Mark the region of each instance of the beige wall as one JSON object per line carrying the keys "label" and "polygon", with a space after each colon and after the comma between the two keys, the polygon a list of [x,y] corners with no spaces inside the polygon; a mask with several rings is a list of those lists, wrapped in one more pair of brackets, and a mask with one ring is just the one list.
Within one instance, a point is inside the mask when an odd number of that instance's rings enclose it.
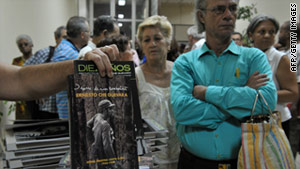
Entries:
{"label": "beige wall", "polygon": [[[263,13],[272,15],[278,20],[281,25],[284,21],[289,20],[290,15],[289,13],[290,9],[289,5],[291,4],[289,3],[294,3],[298,2],[297,6],[298,18],[298,22],[300,19],[300,5],[299,0],[240,0],[240,6],[251,5],[252,3],[257,5],[256,6],[258,14]],[[170,22],[178,27],[178,24],[186,25],[187,24],[194,24],[194,4],[188,3],[184,4],[176,3],[162,3],[161,10],[161,15],[163,15],[167,16]],[[236,24],[236,31],[243,32],[245,31],[249,23],[248,21],[238,20]],[[182,32],[180,33],[176,33],[176,39],[181,39],[184,35],[184,33],[186,37],[186,32]]]}
{"label": "beige wall", "polygon": [[193,24],[194,22],[194,4],[190,3],[181,4],[179,3],[162,3],[161,5],[161,9],[160,14],[163,15],[167,16],[169,21],[173,24]]}
{"label": "beige wall", "polygon": [[[240,0],[240,6],[243,6],[253,4],[251,3],[256,4],[256,7],[259,15],[261,13],[271,15],[275,17],[278,21],[280,25],[281,24],[286,21],[290,19],[290,3],[297,3],[297,5],[298,23],[300,20],[300,1],[298,0]],[[240,32],[246,31],[247,27],[249,23],[250,22],[246,21],[239,20],[236,24],[236,30]]]}
{"label": "beige wall", "polygon": [[65,25],[68,19],[72,16],[77,15],[77,5],[76,0],[0,0],[0,62],[10,64],[13,58],[22,55],[19,51],[15,42],[16,37],[20,34],[28,34],[33,40],[34,46],[33,50],[34,52],[42,48],[46,47],[50,45],[55,45],[54,36],[54,31],[58,26]]}

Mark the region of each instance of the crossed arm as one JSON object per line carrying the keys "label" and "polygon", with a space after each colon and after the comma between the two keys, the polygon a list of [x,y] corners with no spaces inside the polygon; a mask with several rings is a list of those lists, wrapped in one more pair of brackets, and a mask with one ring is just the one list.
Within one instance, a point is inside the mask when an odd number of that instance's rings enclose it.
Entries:
{"label": "crossed arm", "polygon": [[[256,93],[255,89],[259,88],[267,100],[271,109],[274,109],[276,104],[277,98],[275,84],[271,81],[272,73],[267,60],[262,60],[265,55],[258,57],[261,59],[253,59],[252,64],[258,66],[249,66],[249,73],[250,75],[247,82],[244,86],[222,86],[210,85],[206,86],[199,84],[195,86],[195,83],[192,71],[188,65],[193,63],[188,63],[183,60],[177,61],[175,62],[172,73],[171,86],[171,102],[177,124],[186,125],[211,129],[217,128],[219,124],[230,118],[233,118],[241,120],[250,115],[253,103]],[[265,110],[266,108],[262,101],[258,101],[256,108],[255,114],[258,114],[262,112],[262,107],[263,105]]]}
{"label": "crossed arm", "polygon": [[[267,84],[266,82],[270,80],[267,76],[267,74],[261,74],[257,71],[250,76],[245,86],[249,86],[247,87],[257,90],[258,88],[263,86]],[[196,98],[200,100],[205,101],[205,97],[207,86],[200,85],[196,85],[195,87],[194,85],[193,96]]]}

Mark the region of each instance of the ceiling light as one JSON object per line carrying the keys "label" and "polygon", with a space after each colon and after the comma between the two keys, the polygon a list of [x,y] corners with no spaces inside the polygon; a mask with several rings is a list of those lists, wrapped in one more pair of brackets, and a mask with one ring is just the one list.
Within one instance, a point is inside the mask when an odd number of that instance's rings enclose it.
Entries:
{"label": "ceiling light", "polygon": [[124,17],[124,14],[118,14],[118,18],[121,19],[125,18]]}
{"label": "ceiling light", "polygon": [[121,6],[125,6],[126,2],[126,0],[118,0],[118,5]]}

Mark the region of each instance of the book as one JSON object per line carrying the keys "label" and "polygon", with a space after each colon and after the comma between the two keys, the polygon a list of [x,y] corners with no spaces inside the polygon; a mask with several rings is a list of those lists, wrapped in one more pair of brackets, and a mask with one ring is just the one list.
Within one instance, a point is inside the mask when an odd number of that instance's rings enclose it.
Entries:
{"label": "book", "polygon": [[59,163],[59,167],[62,168],[70,168],[71,164],[69,163],[71,163],[70,156],[70,151],[66,152],[65,154],[61,159]]}
{"label": "book", "polygon": [[[146,143],[148,149],[147,151],[151,152],[152,156],[153,155],[164,150],[168,146],[167,142],[169,138],[167,135],[169,131],[164,127],[154,120],[149,118],[143,118],[142,121],[143,121],[144,133],[143,141]],[[155,168],[154,165],[153,163],[153,168]]]}
{"label": "book", "polygon": [[26,128],[33,127],[33,128],[42,126],[46,126],[56,124],[64,124],[68,122],[67,120],[56,119],[52,120],[50,119],[47,119],[43,120],[17,120],[13,121],[13,124],[7,124],[5,125],[5,129],[9,129]]}
{"label": "book", "polygon": [[[20,159],[16,160],[8,160],[7,162],[9,166],[9,168],[37,168],[41,169],[46,167],[47,168],[54,168],[58,167],[59,161],[63,156],[65,154],[58,154],[54,156],[41,157],[37,158]],[[50,167],[51,166],[53,167]]]}
{"label": "book", "polygon": [[9,151],[5,152],[5,158],[6,160],[10,160],[26,158],[31,158],[45,156],[50,156],[59,154],[63,154],[69,151],[70,148],[69,145],[63,145],[65,146],[60,146],[41,148],[32,149],[20,150],[11,152]]}
{"label": "book", "polygon": [[69,125],[67,120],[47,119],[41,120],[15,120],[5,126],[5,141],[4,139],[5,146],[4,150],[2,154],[5,166],[1,167],[0,168],[34,168],[38,169],[47,168],[57,168],[60,160],[65,153],[70,150]]}
{"label": "book", "polygon": [[95,64],[90,61],[83,61],[79,60],[74,62],[74,75],[69,76],[69,99],[70,121],[71,153],[71,168],[88,168],[107,169],[111,168],[134,169],[138,169],[137,144],[136,139],[142,137],[142,125],[138,100],[135,75],[133,62],[112,62],[114,78],[101,77]]}
{"label": "book", "polygon": [[167,133],[169,132],[169,131],[154,120],[149,118],[143,118],[142,121],[143,121],[143,125],[144,137],[142,137],[146,140],[153,139],[159,139],[163,140],[168,139]]}

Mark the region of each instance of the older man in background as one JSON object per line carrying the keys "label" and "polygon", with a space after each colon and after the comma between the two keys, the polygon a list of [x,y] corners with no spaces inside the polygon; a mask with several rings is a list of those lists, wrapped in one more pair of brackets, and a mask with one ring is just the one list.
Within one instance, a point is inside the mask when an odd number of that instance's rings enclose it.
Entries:
{"label": "older man in background", "polygon": [[[89,40],[90,36],[90,28],[87,19],[83,17],[78,16],[74,16],[69,19],[67,25],[67,39],[63,39],[59,45],[57,47],[54,52],[54,54],[51,60],[51,62],[58,62],[66,60],[70,60],[77,59],[79,56],[79,51],[85,46],[86,46]],[[66,90],[56,94],[56,105],[58,114],[60,119],[68,119],[68,103],[67,92]]]}
{"label": "older man in background", "polygon": [[87,46],[86,46],[80,50],[79,57],[81,57],[85,55],[85,54],[93,49],[95,49],[99,42],[105,38],[108,38],[115,35],[119,35],[120,34],[120,30],[117,24],[117,21],[112,16],[106,15],[102,15],[98,17],[95,19],[94,24],[93,36],[92,40],[88,42]]}
{"label": "older man in background", "polygon": [[[27,108],[31,113],[33,119],[42,119],[46,118],[51,119],[58,118],[57,110],[56,105],[56,99],[55,95],[53,95],[48,97],[37,100],[28,101],[26,102]],[[27,60],[24,65],[32,65],[46,63],[50,62],[50,61],[53,56],[55,48],[59,45],[62,40],[62,39],[66,39],[67,35],[65,26],[60,26],[55,30],[54,35],[55,40],[56,44],[55,46],[51,46],[41,49],[35,53],[32,57]]]}

